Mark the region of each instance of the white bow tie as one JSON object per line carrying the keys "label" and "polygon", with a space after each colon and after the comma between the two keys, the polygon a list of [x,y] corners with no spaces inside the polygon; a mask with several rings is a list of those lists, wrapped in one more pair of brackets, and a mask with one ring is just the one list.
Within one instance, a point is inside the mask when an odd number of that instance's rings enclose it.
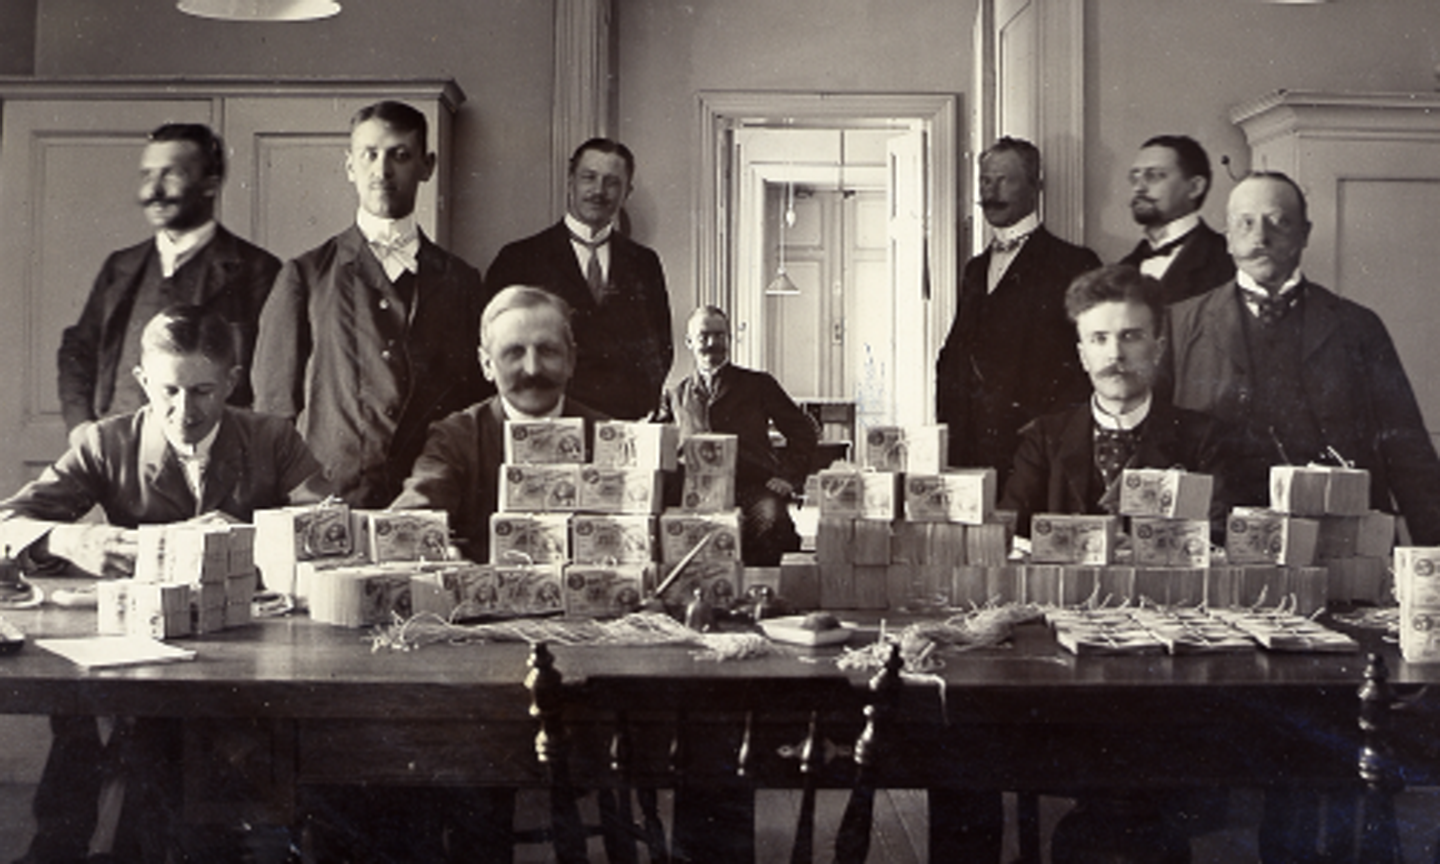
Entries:
{"label": "white bow tie", "polygon": [[403,272],[418,273],[417,255],[419,246],[417,234],[411,234],[407,236],[388,238],[377,238],[369,241],[370,248],[384,268],[388,277],[393,281]]}

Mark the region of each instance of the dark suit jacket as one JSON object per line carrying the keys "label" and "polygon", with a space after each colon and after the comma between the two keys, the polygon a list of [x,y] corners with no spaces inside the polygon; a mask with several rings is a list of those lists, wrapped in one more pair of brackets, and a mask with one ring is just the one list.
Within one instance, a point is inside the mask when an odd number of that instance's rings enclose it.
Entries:
{"label": "dark suit jacket", "polygon": [[[1203,293],[1233,278],[1235,274],[1235,266],[1229,254],[1225,236],[1209,227],[1202,219],[1197,227],[1186,235],[1174,259],[1160,280],[1165,304],[1172,304]],[[1138,267],[1149,243],[1142,239],[1132,252],[1121,259],[1119,263]]]}
{"label": "dark suit jacket", "polygon": [[[504,406],[498,395],[432,423],[425,446],[400,494],[390,506],[394,509],[442,509],[447,512],[452,532],[469,558],[482,563],[489,560],[489,518],[497,509],[499,472],[504,459]],[[566,396],[562,416],[586,418],[587,437],[592,434],[594,421],[607,418]]]}
{"label": "dark suit jacket", "polygon": [[993,293],[985,292],[991,251],[970,259],[965,266],[956,316],[936,364],[937,421],[950,425],[950,465],[996,468],[1002,484],[1012,465],[1019,429],[1033,418],[1084,399],[1090,386],[1078,363],[1076,331],[1064,312],[1064,293],[1075,276],[1101,265],[1094,252],[1058,239],[1041,226],[1024,244]]}
{"label": "dark suit jacket", "polygon": [[[808,473],[818,439],[815,421],[793,402],[773,376],[765,372],[739,367],[730,362],[717,373],[716,391],[709,401],[703,393],[697,371],[687,376],[665,393],[658,419],[679,424],[681,442],[697,433],[724,433],[736,435],[738,440],[737,486],[758,486],[778,476],[800,490]],[[771,420],[787,441],[782,455],[771,446],[768,429]]]}
{"label": "dark suit jacket", "polygon": [[611,241],[609,280],[611,294],[602,305],[596,302],[581,271],[564,221],[535,235],[509,244],[500,251],[486,276],[492,293],[514,284],[543,287],[566,300],[574,311],[572,325],[578,349],[576,370],[566,392],[608,416],[620,419],[641,419],[654,411],[673,359],[674,347],[670,307],[661,261],[652,250],[616,233]]}
{"label": "dark suit jacket", "polygon": [[354,507],[383,507],[394,498],[422,447],[430,424],[485,397],[492,389],[484,382],[478,359],[478,321],[484,298],[480,274],[461,259],[440,248],[422,234],[410,313],[357,227],[352,227],[286,264],[262,313],[254,372],[256,409],[293,419],[340,496]]}
{"label": "dark suit jacket", "polygon": [[[129,370],[117,370],[133,303],[151,257],[159,255],[153,238],[109,255],[96,278],[78,323],[64,331],[58,355],[60,401],[67,429],[107,413],[113,397],[117,372],[127,375]],[[190,302],[218,313],[238,329],[240,336],[241,363],[249,370],[260,313],[281,266],[276,256],[235,236],[218,223],[215,235],[186,265],[203,267],[198,293]],[[249,375],[243,377],[228,401],[235,406],[248,407],[254,399]]]}
{"label": "dark suit jacket", "polygon": [[[1326,442],[1340,454],[1371,473],[1372,505],[1378,509],[1393,510],[1397,503],[1416,544],[1440,545],[1440,464],[1406,376],[1385,326],[1372,311],[1308,281],[1303,287],[1302,380],[1296,381]],[[1208,413],[1238,429],[1254,406],[1255,387],[1243,330],[1244,310],[1234,280],[1170,309],[1165,368],[1176,405]],[[1237,476],[1237,503],[1266,503],[1263,490],[1268,489],[1268,476]],[[1311,454],[1291,454],[1294,458],[1309,458]]]}
{"label": "dark suit jacket", "polygon": [[183,468],[165,439],[162,428],[148,406],[135,413],[107,418],[82,427],[68,451],[38,477],[0,505],[0,542],[18,552],[46,533],[53,524],[76,522],[98,503],[110,524],[124,528],[181,521],[205,512],[220,511],[243,521],[250,521],[254,510],[319,499],[326,490],[319,478],[320,466],[291,424],[282,418],[226,408],[204,473],[203,500],[198,503],[186,480]]}
{"label": "dark suit jacket", "polygon": [[[1087,514],[1104,512],[1098,504],[1104,491],[1095,467],[1092,408],[1087,404],[1038,418],[1023,428],[1013,470],[1004,488],[999,507],[1019,512],[1018,531],[1028,537],[1031,516],[1035,513]],[[1230,468],[1222,426],[1207,415],[1176,408],[1155,399],[1143,427],[1137,452],[1129,467],[1166,469],[1176,467],[1215,477],[1210,518],[1221,525],[1228,506],[1227,481]]]}

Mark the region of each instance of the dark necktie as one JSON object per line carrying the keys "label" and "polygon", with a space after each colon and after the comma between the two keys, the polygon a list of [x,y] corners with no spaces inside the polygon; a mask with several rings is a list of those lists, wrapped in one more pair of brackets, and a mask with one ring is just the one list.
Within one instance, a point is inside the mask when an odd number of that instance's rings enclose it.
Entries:
{"label": "dark necktie", "polygon": [[1030,235],[1027,231],[1027,233],[1015,236],[1008,239],[1003,239],[998,236],[992,238],[991,247],[994,251],[1001,253],[1009,253],[1017,250]]}
{"label": "dark necktie", "polygon": [[1298,289],[1287,292],[1277,297],[1273,297],[1266,293],[1252,291],[1241,288],[1242,296],[1248,307],[1254,311],[1260,324],[1266,328],[1274,327],[1300,300],[1301,293]]}
{"label": "dark necktie", "polygon": [[1099,427],[1095,428],[1094,446],[1095,464],[1107,488],[1111,487],[1134,455],[1138,446],[1139,434],[1136,429],[1120,430]]}
{"label": "dark necktie", "polygon": [[598,240],[590,240],[582,237],[572,231],[570,235],[574,241],[586,247],[591,252],[590,257],[586,270],[586,281],[592,295],[598,304],[606,290],[606,280],[599,260],[598,251],[600,247],[608,243],[613,235],[613,230]]}

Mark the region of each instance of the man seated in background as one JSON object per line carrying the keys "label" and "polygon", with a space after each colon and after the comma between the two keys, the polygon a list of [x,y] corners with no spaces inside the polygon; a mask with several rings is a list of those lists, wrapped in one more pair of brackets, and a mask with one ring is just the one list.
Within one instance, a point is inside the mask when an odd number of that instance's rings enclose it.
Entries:
{"label": "man seated in background", "polygon": [[[818,442],[816,423],[788,396],[775,378],[766,372],[739,367],[729,362],[730,334],[728,316],[716,306],[700,306],[688,317],[686,343],[695,358],[695,371],[666,392],[657,419],[679,424],[681,442],[700,432],[735,434],[738,439],[736,502],[742,511],[742,553],[747,566],[777,566],[784,552],[798,550],[801,542],[787,508],[796,489],[803,487]],[[785,449],[778,451],[771,444],[769,429],[771,422],[785,438]]]}
{"label": "man seated in background", "polygon": [[1035,512],[1078,514],[1118,513],[1120,476],[1125,468],[1180,468],[1215,476],[1211,521],[1223,520],[1226,502],[1224,477],[1228,464],[1219,424],[1205,414],[1176,408],[1155,396],[1152,389],[1163,350],[1164,303],[1160,282],[1128,265],[1111,265],[1077,276],[1065,294],[1066,313],[1076,326],[1079,360],[1090,379],[1094,391],[1085,405],[1040,417],[1023,427],[1013,469],[998,506],[1018,512],[1017,530],[1028,537],[1031,518]]}
{"label": "man seated in background", "polygon": [[[137,411],[84,425],[74,433],[72,447],[36,479],[0,505],[0,540],[14,554],[33,561],[61,559],[82,575],[112,578],[134,573],[138,525],[176,522],[214,511],[247,522],[257,509],[318,500],[324,496],[319,465],[289,421],[226,407],[226,402],[243,375],[234,331],[224,319],[192,305],[166,308],[147,323],[140,337],[140,362],[133,372],[149,401]],[[102,745],[95,717],[54,715],[50,721],[55,737],[33,804],[38,828],[24,863],[84,860],[97,824],[97,803],[104,775],[114,766],[125,766],[123,802],[114,840],[114,853],[122,860],[163,861],[179,822],[179,731],[175,720],[118,721],[108,745]],[[97,504],[103,509],[108,524],[73,524]]]}
{"label": "man seated in background", "polygon": [[479,361],[484,374],[498,389],[498,394],[432,424],[427,441],[392,508],[433,508],[447,511],[453,532],[467,557],[480,562],[488,561],[489,517],[497,510],[499,471],[504,459],[504,426],[506,419],[521,420],[564,416],[605,420],[603,416],[565,395],[576,366],[576,348],[569,322],[570,310],[564,299],[537,287],[512,286],[500,291],[487,306],[481,319]]}

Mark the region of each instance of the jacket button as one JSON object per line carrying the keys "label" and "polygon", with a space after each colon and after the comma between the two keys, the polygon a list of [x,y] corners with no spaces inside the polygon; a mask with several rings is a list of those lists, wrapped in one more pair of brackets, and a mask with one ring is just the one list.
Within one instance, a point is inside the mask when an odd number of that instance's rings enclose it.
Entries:
{"label": "jacket button", "polygon": [[383,360],[389,361],[392,357],[392,352],[387,349],[380,351],[380,355]]}
{"label": "jacket button", "polygon": [[381,299],[378,303],[379,309],[385,310],[389,308],[389,304],[388,299]]}

